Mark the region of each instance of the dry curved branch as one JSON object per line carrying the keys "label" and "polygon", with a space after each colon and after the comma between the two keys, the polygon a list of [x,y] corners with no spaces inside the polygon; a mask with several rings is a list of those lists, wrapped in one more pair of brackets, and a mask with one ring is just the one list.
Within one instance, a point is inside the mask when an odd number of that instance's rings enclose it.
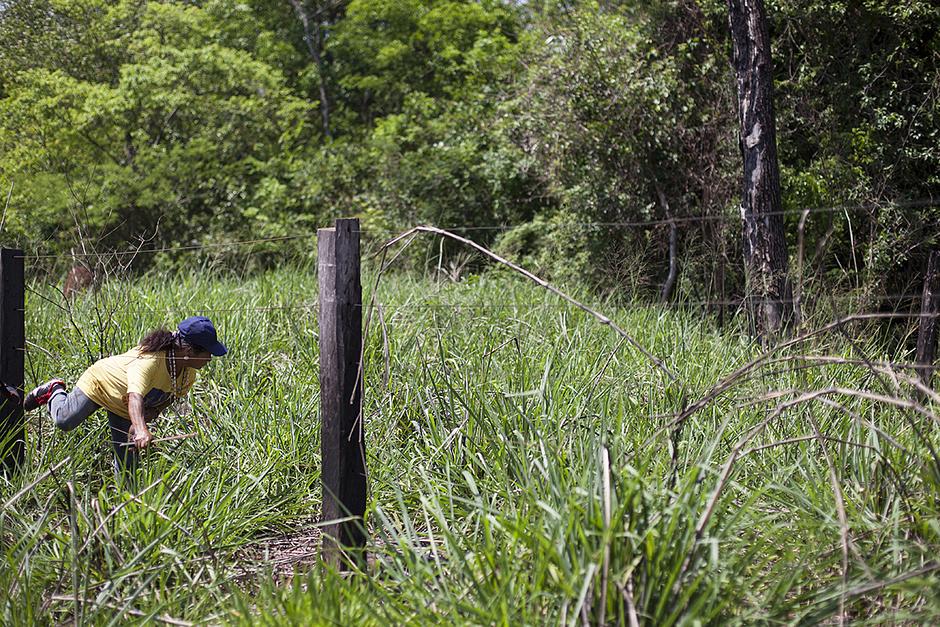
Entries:
{"label": "dry curved branch", "polygon": [[417,226],[387,241],[376,254],[384,254],[392,246],[404,239],[419,233],[428,233],[446,237],[470,247],[500,264],[505,266],[520,274],[581,310],[589,314],[602,324],[608,326],[649,360],[653,365],[667,376],[669,380],[680,385],[682,389],[682,405],[685,406],[685,386],[676,374],[634,338],[608,317],[591,308],[527,270],[489,250],[484,246],[446,230],[431,226]]}
{"label": "dry curved branch", "polygon": [[[673,430],[699,411],[710,404],[752,371],[770,361],[774,354],[787,348],[800,344],[818,336],[840,328],[844,325],[855,321],[902,318],[909,318],[911,314],[870,314],[854,314],[840,318],[816,329],[808,331],[774,346],[738,368],[709,389],[701,398],[685,408],[671,420],[653,432],[643,444],[644,448],[651,446],[655,440],[665,432]],[[914,409],[913,405],[921,405],[915,403],[911,405],[899,405],[905,408]],[[929,415],[935,419],[934,414]]]}
{"label": "dry curved branch", "polygon": [[[914,401],[881,395],[862,390],[833,386],[803,393],[798,397],[779,403],[770,414],[747,431],[738,440],[722,468],[721,474],[695,527],[693,546],[697,545],[703,536],[717,505],[718,501],[728,482],[736,461],[742,457],[746,446],[770,424],[778,418],[789,408],[831,395],[855,397],[914,411],[932,419],[936,422],[940,422],[940,418]],[[676,580],[678,586],[691,565],[694,557],[694,549],[685,557]],[[725,422],[719,431],[718,438],[724,430]]]}

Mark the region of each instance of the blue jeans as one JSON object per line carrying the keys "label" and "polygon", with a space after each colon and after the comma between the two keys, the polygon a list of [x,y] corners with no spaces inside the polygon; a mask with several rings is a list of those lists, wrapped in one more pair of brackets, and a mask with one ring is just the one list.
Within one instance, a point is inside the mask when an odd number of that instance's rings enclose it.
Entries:
{"label": "blue jeans", "polygon": [[[49,400],[48,405],[50,414],[56,426],[65,431],[73,430],[101,407],[83,393],[77,386],[69,394],[61,389],[56,391]],[[131,421],[109,411],[107,415],[111,434],[111,442],[114,448],[116,468],[124,474],[136,470],[138,461],[138,451],[131,441],[129,435]]]}

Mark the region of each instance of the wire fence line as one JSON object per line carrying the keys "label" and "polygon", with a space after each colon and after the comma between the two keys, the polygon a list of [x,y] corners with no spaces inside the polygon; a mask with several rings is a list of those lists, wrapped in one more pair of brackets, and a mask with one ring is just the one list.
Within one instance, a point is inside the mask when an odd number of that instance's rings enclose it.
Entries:
{"label": "wire fence line", "polygon": [[[373,308],[380,308],[384,311],[404,311],[446,309],[458,313],[463,309],[469,309],[479,311],[493,311],[509,309],[534,309],[530,304],[516,303],[503,305],[430,304],[418,304],[388,307],[376,304]],[[852,320],[909,320],[936,317],[936,314],[919,312],[869,312],[851,314]],[[263,308],[232,308],[224,310],[217,310],[201,308],[193,308],[193,313],[212,313],[220,311],[246,311],[303,309],[315,311],[320,308],[316,305],[298,305],[298,306]],[[550,309],[569,311],[573,313],[585,313],[578,308],[562,303],[550,304]],[[30,342],[33,349],[50,354],[49,350],[37,344]],[[12,347],[14,351],[30,352],[31,346],[24,347]],[[357,305],[361,308],[368,308],[368,305]],[[137,312],[137,310],[125,310]]]}
{"label": "wire fence line", "polygon": [[[363,304],[350,305],[357,309],[380,308],[385,311],[432,309],[444,309],[503,310],[522,307],[529,308],[568,310],[573,308],[569,304],[560,302],[545,302],[534,304],[529,302],[475,303],[449,302],[440,302],[385,304],[378,301],[375,305]],[[166,311],[182,311],[198,313],[230,313],[280,311],[315,311],[319,309],[319,303],[301,303],[279,305],[222,307],[192,307],[154,308],[143,306],[109,308],[109,312],[127,314],[132,313]],[[724,306],[729,307],[748,305],[749,300],[747,296],[735,299],[709,300],[710,299],[697,300],[653,301],[641,303],[642,307],[667,306],[671,308]],[[891,301],[914,300],[922,298],[922,292],[879,295],[850,295],[826,296],[823,302],[848,303],[863,301]],[[805,297],[800,299],[794,298],[779,299],[779,302],[796,303],[808,301],[819,301],[820,297]]]}
{"label": "wire fence line", "polygon": [[[360,308],[376,307],[388,312],[426,310],[445,310],[457,312],[468,310],[480,312],[525,309],[556,309],[562,311],[578,311],[568,303],[545,301],[537,304],[512,302],[416,302],[387,305],[379,303],[353,306]],[[214,314],[255,312],[296,311],[318,312],[320,303],[306,302],[293,302],[277,305],[248,305],[229,307],[203,307],[195,306],[167,308],[140,306],[134,307],[108,306],[108,315],[147,312],[153,314],[185,311],[191,314]],[[176,251],[194,251],[203,249],[276,243],[308,238],[310,235],[293,235],[195,245],[132,250],[109,253],[85,253],[65,255],[22,255],[19,259],[40,259],[121,255],[132,255]],[[835,311],[837,304],[865,303],[891,301],[916,300],[923,296],[920,291],[891,294],[850,294],[817,296],[813,294],[780,300],[787,303],[830,304]],[[646,302],[643,306],[667,306],[672,308],[713,307],[747,307],[753,298],[745,295],[734,298],[690,300],[682,298],[665,302]],[[732,216],[691,216],[670,220],[627,222],[566,223],[579,226],[640,226],[721,219],[740,219]],[[861,315],[870,319],[916,319],[931,314],[895,312],[888,313],[875,312]],[[782,211],[776,213],[801,213],[845,211],[878,208],[859,205]],[[892,205],[900,207],[937,206],[933,198]],[[450,228],[456,230],[490,230],[516,227],[464,225]],[[53,299],[46,298],[36,290],[29,289],[45,300],[57,306]],[[29,347],[18,347],[14,350],[29,352]],[[60,305],[65,310],[69,310],[69,304]],[[364,228],[356,232],[374,232]],[[45,351],[42,347],[36,346],[36,350]]]}
{"label": "wire fence line", "polygon": [[134,256],[142,254],[152,254],[164,252],[177,252],[194,251],[212,248],[233,247],[274,242],[282,242],[304,238],[309,236],[293,235],[295,236],[282,236],[225,242],[214,242],[181,246],[173,246],[153,248],[144,248],[136,250],[119,250],[103,252],[94,252],[51,254],[38,253],[34,254],[25,254],[14,258],[21,259],[58,259],[71,258],[116,257]]}
{"label": "wire fence line", "polygon": [[[693,216],[679,216],[670,218],[630,221],[566,222],[546,222],[545,226],[560,227],[649,227],[702,222],[735,222],[741,220],[741,216],[736,214],[709,214]],[[847,211],[870,211],[889,208],[910,209],[940,206],[940,199],[924,198],[916,200],[893,203],[849,205],[786,209],[761,213],[759,217],[783,215],[801,215],[806,212],[813,214],[837,213]],[[455,225],[440,227],[446,230],[468,231],[511,230],[521,225],[490,225],[472,226]]]}
{"label": "wire fence line", "polygon": [[[795,367],[796,369],[821,368],[833,366],[856,366],[868,368],[877,367],[893,370],[922,370],[926,367],[933,371],[940,367],[905,361],[849,358],[837,355],[807,353],[803,354],[783,357],[775,361],[796,361],[802,364]],[[834,321],[806,335],[808,337],[826,329],[833,332],[850,322],[871,321],[890,319],[909,319],[935,317],[935,314],[915,313],[889,313],[873,312],[871,313],[857,313]],[[60,360],[68,358],[94,361],[96,353],[74,353],[70,355],[60,353],[32,342],[28,342],[30,346],[13,348],[13,350],[29,354],[35,351]],[[574,312],[581,311],[576,308],[567,307]],[[449,329],[450,325],[436,329]],[[107,356],[103,354],[97,354],[98,358]],[[152,358],[151,354],[146,358]]]}
{"label": "wire fence line", "polygon": [[[172,252],[191,252],[210,249],[239,247],[270,243],[279,243],[310,238],[312,234],[302,234],[220,242],[149,248],[126,249],[100,252],[62,253],[58,254],[37,252],[16,257],[35,260],[47,259],[124,257]],[[569,221],[540,223],[537,225],[552,228],[647,228],[660,226],[715,222],[732,222],[741,220],[741,215],[723,214],[708,214],[692,216],[679,216],[669,219],[658,219],[623,221]],[[787,209],[762,213],[761,217],[781,215],[826,214],[891,209],[914,209],[940,206],[940,199],[923,198],[914,200],[890,203],[845,205]],[[446,230],[467,232],[472,231],[506,231],[534,224],[533,223],[517,224],[471,225],[453,225],[438,227]],[[356,233],[386,236],[394,232],[389,229],[358,229]]]}

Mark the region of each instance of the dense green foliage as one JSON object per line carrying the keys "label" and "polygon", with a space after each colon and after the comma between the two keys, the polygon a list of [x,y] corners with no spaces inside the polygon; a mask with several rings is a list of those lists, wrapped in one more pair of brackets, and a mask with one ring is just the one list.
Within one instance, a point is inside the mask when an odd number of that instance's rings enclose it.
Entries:
{"label": "dense green foliage", "polygon": [[[306,234],[339,215],[360,215],[378,235],[425,221],[440,226],[501,226],[468,232],[542,271],[620,286],[628,276],[654,288],[665,277],[667,228],[631,223],[704,216],[709,220],[680,222],[681,294],[698,298],[740,291],[737,211],[739,174],[733,77],[730,72],[726,8],[721,0],[540,1],[476,0],[341,0],[160,2],[149,0],[9,0],[0,7],[0,189],[5,207],[3,241],[55,253],[76,247],[125,248],[142,238],[158,246]],[[790,245],[802,279],[825,278],[825,287],[862,288],[870,296],[908,292],[940,225],[934,200],[940,192],[940,16],[930,0],[824,2],[817,0],[768,1],[775,66],[778,133]],[[803,208],[824,208],[807,219],[803,248],[798,249],[796,227]]]}
{"label": "dense green foliage", "polygon": [[[0,485],[0,622],[7,624],[143,624],[153,615],[205,624],[554,624],[628,622],[632,611],[641,624],[817,623],[906,621],[930,625],[940,621],[937,504],[940,494],[936,402],[921,410],[895,408],[892,397],[919,408],[902,372],[880,376],[860,362],[826,363],[822,356],[875,360],[891,357],[865,327],[847,326],[851,349],[838,331],[783,350],[691,417],[678,439],[655,433],[680,406],[680,390],[603,324],[516,277],[490,271],[457,284],[388,276],[377,288],[383,311],[367,341],[365,410],[370,492],[370,573],[339,576],[316,564],[319,462],[315,274],[282,269],[250,280],[154,276],[109,286],[76,302],[70,318],[44,300],[59,296],[38,284],[28,303],[28,384],[61,374],[71,383],[97,353],[123,350],[147,329],[197,311],[212,314],[232,352],[204,370],[192,394],[190,413],[167,415],[152,426],[158,439],[196,430],[193,439],[157,443],[144,459],[134,495],[114,480],[102,415],[68,433],[54,430],[45,412],[30,413],[28,459],[23,471]],[[756,345],[703,325],[698,316],[647,306],[613,308],[593,301],[677,373],[692,402],[755,354]],[[722,489],[719,476],[738,445],[740,453]],[[840,389],[800,403],[798,390]]]}
{"label": "dense green foliage", "polygon": [[[196,431],[194,438],[162,443],[146,456],[136,495],[114,480],[99,418],[74,433],[55,432],[40,411],[31,416],[27,465],[0,485],[0,623],[145,622],[153,613],[200,623],[289,624],[514,624],[629,622],[633,613],[645,624],[876,621],[940,622],[938,399],[878,360],[907,360],[908,324],[846,328],[789,346],[727,387],[673,435],[658,432],[686,399],[693,402],[758,353],[734,322],[715,331],[692,311],[642,305],[666,277],[669,219],[678,227],[680,301],[741,296],[738,138],[724,0],[0,0],[0,240],[61,258],[29,257],[27,384],[60,375],[72,382],[96,356],[123,350],[149,328],[201,311],[215,318],[233,354],[212,364],[195,389],[190,412],[156,424],[157,437]],[[911,300],[886,297],[919,291],[925,254],[940,243],[940,16],[931,0],[767,0],[775,65],[777,131],[791,265],[799,295],[828,309],[803,310],[805,320],[857,306],[908,307]],[[314,229],[347,214],[361,217],[367,242],[424,222],[455,229],[549,277],[586,286],[580,294],[603,309],[678,374],[683,390],[593,319],[446,244],[415,245],[398,263],[437,268],[460,285],[391,276],[378,287],[385,314],[374,323],[365,354],[371,572],[340,577],[301,554],[302,573],[285,583],[294,556],[276,552],[316,537],[319,468],[315,276],[274,266],[312,254]],[[70,308],[50,286],[74,263],[91,264],[103,280]],[[187,247],[187,251],[112,257],[95,251]]]}

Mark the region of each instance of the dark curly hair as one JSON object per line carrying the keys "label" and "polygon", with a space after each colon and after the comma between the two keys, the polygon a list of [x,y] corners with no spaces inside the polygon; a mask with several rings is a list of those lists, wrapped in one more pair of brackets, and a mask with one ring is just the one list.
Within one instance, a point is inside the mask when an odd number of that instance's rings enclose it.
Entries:
{"label": "dark curly hair", "polygon": [[139,343],[141,352],[150,353],[165,351],[174,348],[179,348],[190,344],[177,334],[162,327],[151,331],[142,338]]}

